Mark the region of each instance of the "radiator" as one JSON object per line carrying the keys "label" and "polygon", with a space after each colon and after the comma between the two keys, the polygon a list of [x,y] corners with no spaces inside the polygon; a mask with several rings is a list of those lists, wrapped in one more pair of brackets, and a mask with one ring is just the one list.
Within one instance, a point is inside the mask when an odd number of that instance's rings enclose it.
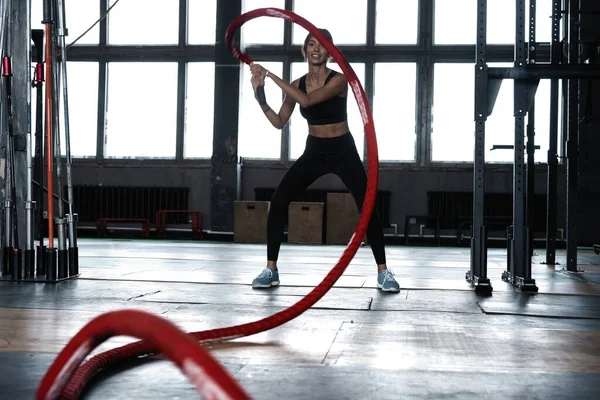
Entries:
{"label": "radiator", "polygon": [[[473,216],[473,192],[460,192],[430,191],[428,194],[428,215],[439,216],[440,229],[456,229],[460,223],[461,217]],[[488,217],[512,217],[513,213],[513,197],[512,193],[486,193],[484,196],[484,216]],[[544,232],[546,228],[546,195],[534,195],[534,210],[533,227],[535,232]]]}
{"label": "radiator", "polygon": [[[95,186],[73,185],[73,196],[75,211],[79,216],[79,222],[94,222],[101,217],[124,218],[145,218],[154,223],[156,211],[163,209],[179,209],[188,210],[189,196],[190,189],[182,187],[135,187],[113,186]],[[169,223],[187,223],[187,215],[169,215]]]}
{"label": "radiator", "polygon": [[[348,193],[348,191],[342,190],[314,189],[307,189],[292,199],[293,202],[320,202],[327,203],[327,193]],[[374,210],[376,210],[384,227],[390,227],[390,191],[378,191],[376,204]],[[276,189],[274,188],[255,188],[255,201],[270,201]],[[285,223],[287,226],[287,213]]]}

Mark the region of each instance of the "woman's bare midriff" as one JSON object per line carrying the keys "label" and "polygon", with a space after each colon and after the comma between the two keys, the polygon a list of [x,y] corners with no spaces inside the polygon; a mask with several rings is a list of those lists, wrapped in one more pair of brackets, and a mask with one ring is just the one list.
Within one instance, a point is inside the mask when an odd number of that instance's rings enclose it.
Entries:
{"label": "woman's bare midriff", "polygon": [[325,125],[308,125],[310,135],[321,138],[332,138],[341,136],[349,132],[349,127],[347,122],[342,122],[340,123],[331,124]]}

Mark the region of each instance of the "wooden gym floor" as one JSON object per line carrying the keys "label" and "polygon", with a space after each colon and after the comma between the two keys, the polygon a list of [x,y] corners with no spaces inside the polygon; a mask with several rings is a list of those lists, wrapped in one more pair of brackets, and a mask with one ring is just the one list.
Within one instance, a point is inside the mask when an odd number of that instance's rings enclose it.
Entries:
{"label": "wooden gym floor", "polygon": [[[417,398],[472,399],[491,398],[594,399],[600,386],[600,257],[583,249],[580,254],[580,275],[562,272],[565,257],[562,251],[557,258],[561,265],[550,267],[543,265],[543,250],[534,258],[533,275],[541,291],[535,295],[520,294],[499,279],[505,267],[505,250],[490,249],[488,270],[494,289],[492,297],[478,297],[464,280],[469,264],[469,248],[388,247],[388,261],[402,285],[401,294],[382,294],[375,287],[375,269],[370,248],[361,248],[341,280],[315,307],[284,326],[257,335],[211,346],[211,351],[255,399],[394,399]],[[105,311],[127,308],[143,309],[164,316],[189,332],[258,320],[291,305],[312,289],[333,266],[343,251],[343,246],[303,246],[283,245],[280,260],[281,287],[265,291],[252,290],[249,282],[264,267],[265,246],[206,242],[81,239],[80,244],[81,278],[53,285],[0,282],[0,399],[32,399],[43,374],[66,343],[87,321]],[[169,361],[154,359],[116,373],[114,369],[95,380],[83,397],[91,399],[194,399],[199,397],[187,380]],[[105,343],[93,354],[133,340],[121,336]]]}

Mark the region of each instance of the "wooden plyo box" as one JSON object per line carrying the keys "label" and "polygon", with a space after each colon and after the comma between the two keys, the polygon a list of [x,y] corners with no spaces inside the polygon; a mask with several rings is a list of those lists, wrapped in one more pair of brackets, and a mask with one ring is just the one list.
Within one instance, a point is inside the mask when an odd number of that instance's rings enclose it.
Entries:
{"label": "wooden plyo box", "polygon": [[323,221],[324,203],[320,202],[291,202],[288,211],[288,243],[303,244],[323,244]]}
{"label": "wooden plyo box", "polygon": [[266,243],[267,239],[267,221],[270,204],[268,201],[234,201],[234,242],[241,243]]}
{"label": "wooden plyo box", "polygon": [[360,216],[354,199],[350,193],[327,193],[326,222],[326,244],[344,245],[348,244],[357,226]]}

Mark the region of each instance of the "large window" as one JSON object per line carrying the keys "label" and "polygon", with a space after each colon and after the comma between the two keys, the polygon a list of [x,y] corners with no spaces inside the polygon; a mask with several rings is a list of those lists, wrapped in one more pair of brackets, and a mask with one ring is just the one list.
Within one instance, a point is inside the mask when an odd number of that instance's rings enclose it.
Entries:
{"label": "large window", "polygon": [[[71,43],[82,34],[99,19],[100,13],[100,0],[66,0],[65,5],[66,27],[68,30],[68,35],[65,40],[67,44]],[[31,29],[44,29],[45,25],[42,24],[43,16],[43,4],[45,0],[32,0],[31,5]],[[92,45],[99,43],[99,26],[98,24],[76,43]]]}
{"label": "large window", "polygon": [[212,45],[215,43],[216,31],[216,12],[217,0],[188,1],[188,25],[187,40],[189,44],[198,45]]}
{"label": "large window", "polygon": [[397,0],[377,0],[376,7],[376,27],[375,38],[376,44],[416,44],[418,35],[419,7],[419,0],[406,0],[402,1],[400,14],[397,11],[399,7]]}
{"label": "large window", "polygon": [[[366,43],[367,0],[357,0],[340,2],[336,1],[312,0],[294,1],[294,12],[302,16],[318,28],[326,28],[331,32],[335,45],[346,45],[350,44],[355,45]],[[293,44],[298,45],[302,45],[308,32],[303,28],[298,25],[294,24],[293,29]]]}
{"label": "large window", "polygon": [[[241,38],[243,45],[270,44],[274,45],[283,44],[284,28],[284,20],[280,18],[268,17],[259,17],[247,22],[241,29]],[[285,0],[244,0],[242,3],[242,11],[245,12],[255,9],[267,7],[285,9]]]}
{"label": "large window", "polygon": [[[304,150],[308,131],[308,127],[307,122],[300,113],[299,106],[297,106],[290,120],[290,152],[289,157],[293,160],[299,158]],[[364,132],[362,118],[351,88],[348,88],[347,109],[349,128],[354,137],[359,155],[362,160],[364,148]],[[291,77],[295,80],[307,73],[307,64],[304,62],[296,62],[292,64]],[[352,68],[356,74],[364,88],[365,66],[363,63],[351,63]],[[331,63],[328,67],[341,73],[341,68],[336,64]]]}
{"label": "large window", "polygon": [[[179,1],[151,0],[127,0],[119,2],[111,11],[108,16],[108,40],[110,45],[173,45],[178,43],[179,15]],[[109,7],[116,1],[110,0]]]}
{"label": "large window", "polygon": [[186,118],[184,138],[184,158],[210,158],[212,154],[213,144],[214,102],[214,84],[215,66],[214,62],[195,62],[188,64],[187,73],[187,94],[185,119]]}
{"label": "large window", "polygon": [[[273,127],[264,114],[257,102],[250,81],[251,75],[248,67],[245,64],[242,68],[240,87],[239,118],[238,141],[238,153],[241,157],[265,159],[279,159],[281,155],[281,141],[282,131]],[[265,92],[268,104],[277,113],[282,103],[283,95],[280,88],[267,77],[265,88]],[[283,66],[281,62],[257,62],[276,75],[282,77]]]}
{"label": "large window", "polygon": [[[474,134],[475,130],[474,111],[474,66],[470,64],[449,64],[437,63],[435,67],[434,83],[432,145],[432,160],[440,162],[472,162],[474,157]],[[514,139],[513,80],[504,80],[492,114],[486,121],[485,156],[487,162],[512,162],[514,150],[492,150],[493,145],[514,145]],[[536,144],[542,148],[536,151],[536,162],[546,162],[549,137],[549,81],[541,81],[536,97]],[[492,63],[492,67],[510,66],[510,64]]]}
{"label": "large window", "polygon": [[108,89],[105,158],[174,158],[176,150],[177,81],[177,63],[165,62],[141,62],[121,63],[115,62],[108,65]]}
{"label": "large window", "polygon": [[377,63],[375,66],[374,85],[373,113],[378,144],[379,160],[384,161],[415,161],[416,129],[416,63]]}
{"label": "large window", "polygon": [[[476,44],[477,34],[476,30],[477,24],[477,0],[435,0],[435,26],[434,43],[439,44]],[[498,0],[487,0],[487,44],[514,44],[516,32],[516,5],[514,1]],[[537,1],[536,24],[536,42],[550,42],[551,38],[552,14],[552,0]],[[528,2],[525,2],[525,38],[528,39],[529,31],[529,9]]]}

